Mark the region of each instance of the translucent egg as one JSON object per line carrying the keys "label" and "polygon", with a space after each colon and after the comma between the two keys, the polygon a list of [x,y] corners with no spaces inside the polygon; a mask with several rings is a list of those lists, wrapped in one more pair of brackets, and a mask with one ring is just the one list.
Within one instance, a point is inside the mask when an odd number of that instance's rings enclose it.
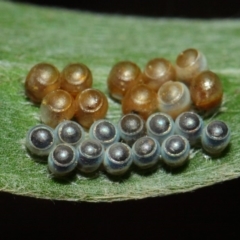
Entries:
{"label": "translucent egg", "polygon": [[163,58],[156,58],[151,60],[150,60],[145,67],[145,68],[141,76],[141,79],[145,85],[146,84],[149,87],[156,92],[157,92],[161,85],[167,81],[172,80],[176,80],[176,71],[174,66],[167,60]]}
{"label": "translucent egg", "polygon": [[191,101],[190,94],[189,90],[185,84],[180,82],[174,81],[168,81],[161,86],[157,94],[158,106],[159,111],[165,113],[169,115],[174,119],[180,114],[183,112],[188,111],[191,107]]}
{"label": "translucent egg", "polygon": [[220,80],[216,74],[210,71],[205,71],[203,72],[202,72],[194,78],[193,79],[190,86],[190,92],[192,101],[198,110],[212,111],[221,105],[223,95],[223,91],[222,84]]}
{"label": "translucent egg", "polygon": [[56,127],[59,123],[65,120],[69,120],[73,118],[74,115],[76,110],[73,97],[67,92],[63,90],[59,89],[58,89],[47,94],[43,99],[40,108],[40,113],[42,122],[52,127]]}
{"label": "translucent egg", "polygon": [[201,72],[208,69],[207,62],[206,58],[203,53],[202,53],[196,49],[195,49],[189,48],[191,49],[187,49],[178,55],[176,62],[177,78],[185,83],[185,84],[190,85],[191,82],[193,78]]}
{"label": "translucent egg", "polygon": [[141,74],[141,70],[140,69],[135,63],[128,61],[123,61],[114,65],[109,74],[107,82],[109,92],[112,97],[117,100],[122,100],[123,97],[128,89],[135,85],[139,82],[139,78]]}
{"label": "translucent egg", "polygon": [[122,113],[125,114],[131,113],[135,113],[139,115],[145,120],[154,112],[157,110],[157,96],[155,92],[146,85],[144,84],[138,84],[129,89],[125,95],[122,100]]}
{"label": "translucent egg", "polygon": [[88,129],[93,123],[94,122],[105,117],[108,110],[108,101],[105,95],[100,91],[96,89],[89,88],[84,90],[76,96],[75,102],[76,106],[76,119],[81,126]]}
{"label": "translucent egg", "polygon": [[32,67],[27,76],[25,82],[25,92],[32,102],[37,103],[41,103],[42,100],[48,93],[57,89],[60,87],[60,74],[57,68],[51,64],[47,63],[40,63]]}
{"label": "translucent egg", "polygon": [[65,67],[61,73],[61,89],[62,89],[68,92],[74,97],[80,92],[87,88],[90,88],[92,85],[92,76],[91,72],[87,66],[81,63],[73,63],[75,64],[70,64]]}

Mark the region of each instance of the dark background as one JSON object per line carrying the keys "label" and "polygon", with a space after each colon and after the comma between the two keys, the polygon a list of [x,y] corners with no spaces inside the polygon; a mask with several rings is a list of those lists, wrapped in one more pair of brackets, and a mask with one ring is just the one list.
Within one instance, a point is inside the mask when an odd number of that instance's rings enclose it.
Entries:
{"label": "dark background", "polygon": [[233,180],[231,181],[200,189],[194,192],[141,200],[109,203],[77,203],[45,200],[16,196],[5,193],[0,193],[0,206],[1,236],[5,236],[2,240],[11,235],[18,236],[30,236],[33,240],[42,233],[49,239],[111,239],[115,240],[120,239],[124,240],[141,239],[229,239],[239,239],[240,219],[240,207],[239,180]]}
{"label": "dark background", "polygon": [[[173,239],[188,238],[193,239],[198,238],[211,239],[240,239],[240,179],[227,182],[194,191],[194,192],[163,197],[132,201],[108,203],[79,203],[43,200],[12,195],[7,193],[0,193],[0,228],[3,239],[7,239],[10,235],[21,236],[28,235],[34,239],[42,233],[49,239],[63,238],[94,239],[103,239],[107,238],[116,239]],[[156,17],[214,18],[240,18],[240,1],[221,1],[217,0],[203,1],[186,0],[150,1],[125,0],[119,1],[71,1],[59,2],[55,0],[45,1],[20,1],[50,6],[62,7],[79,10],[119,14],[136,15]]]}
{"label": "dark background", "polygon": [[240,0],[164,0],[111,0],[107,1],[93,0],[81,0],[83,1],[71,0],[67,1],[65,0],[61,1],[53,0],[19,0],[19,2],[26,2],[41,5],[63,7],[77,10],[78,9],[88,11],[121,14],[125,14],[157,17],[175,17],[198,18],[236,18],[240,17]]}

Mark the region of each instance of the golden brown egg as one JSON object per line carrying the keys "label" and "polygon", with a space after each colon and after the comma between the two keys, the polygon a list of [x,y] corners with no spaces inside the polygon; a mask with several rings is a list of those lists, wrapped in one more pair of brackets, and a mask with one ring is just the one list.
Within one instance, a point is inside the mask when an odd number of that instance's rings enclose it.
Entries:
{"label": "golden brown egg", "polygon": [[35,103],[40,103],[45,95],[46,95],[50,92],[59,88],[60,86],[60,74],[57,68],[51,64],[47,63],[40,63],[32,67],[27,76],[25,82],[25,92],[27,96],[32,101]]}
{"label": "golden brown egg", "polygon": [[218,76],[214,73],[210,71],[204,71],[194,78],[190,86],[190,92],[192,100],[197,109],[209,111],[214,109],[221,105],[223,94],[222,84]]}
{"label": "golden brown egg", "polygon": [[74,97],[80,92],[87,88],[90,88],[92,85],[92,76],[91,72],[87,66],[81,63],[73,63],[75,64],[70,64],[65,67],[61,73],[61,89],[62,89],[68,92]]}
{"label": "golden brown egg", "polygon": [[185,84],[180,82],[174,81],[168,81],[161,86],[157,94],[158,106],[159,111],[168,114],[174,119],[181,113],[190,109],[191,105],[191,99],[189,90]]}
{"label": "golden brown egg", "polygon": [[145,85],[146,83],[150,88],[156,92],[157,92],[160,86],[167,81],[172,80],[176,80],[176,71],[174,66],[167,60],[163,58],[157,58],[150,60],[145,67],[145,68],[142,74],[141,79]]}
{"label": "golden brown egg", "polygon": [[192,78],[199,74],[201,72],[208,69],[206,58],[203,53],[202,53],[196,49],[189,48],[191,49],[187,49],[178,55],[176,62],[177,78],[188,85],[190,85]]}
{"label": "golden brown egg", "polygon": [[108,101],[105,95],[100,91],[95,89],[89,88],[84,90],[76,96],[75,102],[76,106],[76,118],[79,124],[81,125],[85,128],[90,128],[93,122],[102,118],[104,118],[107,112],[108,108]]}
{"label": "golden brown egg", "polygon": [[63,90],[59,89],[58,89],[47,94],[43,99],[40,108],[40,113],[42,122],[52,127],[56,127],[60,122],[64,120],[68,120],[72,119],[74,115],[76,110],[73,97],[67,92]]}
{"label": "golden brown egg", "polygon": [[157,108],[157,95],[151,88],[144,84],[137,84],[128,90],[122,100],[122,112],[123,114],[134,113],[139,114],[145,121]]}
{"label": "golden brown egg", "polygon": [[112,97],[117,100],[121,100],[125,94],[127,90],[137,83],[141,74],[141,70],[140,69],[135,63],[128,61],[122,61],[113,66],[108,77],[107,83],[109,92]]}

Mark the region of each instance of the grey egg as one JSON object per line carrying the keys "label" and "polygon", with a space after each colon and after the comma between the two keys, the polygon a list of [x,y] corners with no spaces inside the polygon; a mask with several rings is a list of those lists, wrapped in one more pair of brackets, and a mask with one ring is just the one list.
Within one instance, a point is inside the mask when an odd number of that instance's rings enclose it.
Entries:
{"label": "grey egg", "polygon": [[189,142],[192,146],[196,144],[196,143],[200,141],[201,136],[204,126],[204,124],[202,118],[197,114],[193,112],[184,112],[178,116],[175,122],[175,132],[176,134],[184,136]]}
{"label": "grey egg", "polygon": [[175,125],[173,120],[172,117],[167,114],[159,112],[158,112],[149,116],[146,123],[147,135],[148,135],[156,139],[160,144],[169,136],[174,134],[174,125]]}
{"label": "grey egg", "polygon": [[144,121],[140,116],[136,114],[131,113],[123,116],[122,117],[119,122],[118,125],[118,127],[121,139],[125,142],[130,146],[132,146],[135,141],[139,138],[145,135],[145,125]]}
{"label": "grey egg", "polygon": [[158,162],[161,153],[160,146],[157,140],[149,136],[146,136],[142,137],[135,142],[132,147],[133,158],[133,162],[140,168],[149,168],[156,164]]}
{"label": "grey egg", "polygon": [[106,148],[115,142],[118,142],[120,138],[119,132],[117,127],[110,121],[105,119],[101,119],[93,123],[91,127],[90,126],[89,134],[90,138],[95,139],[101,142],[102,145]]}
{"label": "grey egg", "polygon": [[70,145],[65,143],[61,143],[61,144],[55,146],[55,147],[50,153],[48,157],[48,167],[53,176],[57,177],[61,177],[66,175],[73,171],[76,168],[77,164],[78,153],[74,147]]}
{"label": "grey egg", "polygon": [[210,154],[214,155],[219,154],[226,148],[230,141],[231,135],[231,134],[230,130],[228,126],[225,122],[217,120],[215,120],[211,122],[204,128],[201,140],[202,146],[204,150]]}
{"label": "grey egg", "polygon": [[104,162],[103,162],[105,170],[110,174],[115,175],[121,175],[125,173],[130,167],[132,163],[132,152],[131,148],[127,145],[123,143],[119,142],[117,142],[108,147],[106,150],[104,158]]}
{"label": "grey egg", "polygon": [[55,146],[55,142],[54,133],[53,129],[44,124],[40,124],[31,128],[28,132],[26,138],[26,146],[32,154],[34,154],[40,156],[47,156],[54,147]]}
{"label": "grey egg", "polygon": [[169,166],[172,167],[178,167],[184,165],[187,161],[189,156],[190,150],[190,145],[188,141],[185,137],[178,135],[173,135],[164,140],[164,141],[161,148],[161,155],[164,163]]}
{"label": "grey egg", "polygon": [[55,130],[56,139],[57,143],[67,143],[75,146],[77,145],[84,139],[85,133],[82,127],[76,122],[68,120],[67,120],[60,123],[59,123]]}
{"label": "grey egg", "polygon": [[86,173],[90,173],[95,171],[99,168],[103,161],[104,155],[105,153],[103,145],[97,140],[93,139],[87,139],[80,143],[80,144],[77,149],[78,153],[78,157],[77,162],[78,160],[78,164],[77,166],[79,170]]}

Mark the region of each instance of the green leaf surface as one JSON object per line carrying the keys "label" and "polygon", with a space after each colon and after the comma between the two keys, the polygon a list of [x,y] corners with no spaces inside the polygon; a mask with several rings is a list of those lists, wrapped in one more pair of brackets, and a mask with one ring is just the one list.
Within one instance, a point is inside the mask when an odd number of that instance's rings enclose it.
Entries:
{"label": "green leaf surface", "polygon": [[[55,9],[40,8],[0,1],[0,138],[0,187],[1,191],[40,198],[79,201],[115,201],[160,196],[176,193],[189,191],[223,181],[240,177],[239,141],[240,117],[239,103],[240,99],[240,20],[210,20],[158,19],[103,15]],[[58,181],[52,179],[49,175],[46,165],[33,161],[26,151],[24,144],[25,135],[29,128],[39,123],[39,108],[31,104],[25,96],[23,86],[26,74],[32,66],[39,62],[46,61],[54,64],[60,69],[72,62],[84,62],[92,71],[94,79],[94,87],[107,93],[106,84],[106,79],[113,64],[121,60],[130,60],[136,62],[142,69],[149,59],[160,56],[168,59],[174,62],[178,53],[189,47],[194,47],[204,52],[208,60],[210,69],[216,72],[222,80],[225,92],[223,105],[216,118],[226,121],[232,130],[232,138],[230,146],[222,155],[214,159],[204,155],[201,149],[193,150],[188,166],[175,172],[169,171],[159,165],[156,171],[149,173],[142,173],[133,169],[128,176],[120,179],[113,179],[101,172],[92,179],[78,174],[71,178]],[[120,116],[120,105],[109,99],[110,109],[107,118],[117,121]]]}

